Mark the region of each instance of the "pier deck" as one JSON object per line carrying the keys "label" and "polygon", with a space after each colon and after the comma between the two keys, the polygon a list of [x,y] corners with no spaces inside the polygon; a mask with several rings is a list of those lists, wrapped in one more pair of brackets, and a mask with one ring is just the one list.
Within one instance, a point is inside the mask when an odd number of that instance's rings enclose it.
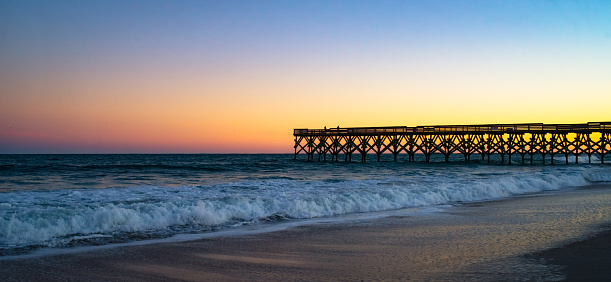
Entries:
{"label": "pier deck", "polygon": [[455,125],[421,126],[411,127],[403,126],[308,129],[294,129],[295,143],[295,159],[301,153],[306,153],[308,160],[314,160],[314,155],[318,155],[318,160],[325,160],[329,154],[332,161],[339,161],[339,155],[343,155],[346,161],[352,161],[352,154],[360,154],[363,163],[369,154],[376,154],[378,162],[383,153],[392,153],[396,162],[399,153],[406,153],[409,161],[414,161],[415,154],[423,154],[428,163],[431,155],[436,153],[443,154],[447,162],[452,153],[461,153],[467,162],[474,155],[480,155],[483,160],[493,154],[500,154],[503,163],[507,155],[509,164],[513,155],[520,154],[523,164],[527,154],[532,164],[534,155],[541,155],[544,163],[548,154],[553,164],[555,155],[564,155],[568,164],[570,155],[574,156],[577,164],[579,155],[587,155],[590,163],[592,155],[598,154],[602,163],[604,163],[604,157],[611,152],[611,122],[590,122],[582,124],[545,124],[541,123],[511,124]]}

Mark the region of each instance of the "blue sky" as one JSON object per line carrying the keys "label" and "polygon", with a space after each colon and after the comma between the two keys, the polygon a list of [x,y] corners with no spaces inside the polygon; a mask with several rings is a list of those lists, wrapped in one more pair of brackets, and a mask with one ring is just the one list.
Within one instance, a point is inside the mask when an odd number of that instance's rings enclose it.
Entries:
{"label": "blue sky", "polygon": [[[606,106],[611,103],[611,1],[0,1],[0,138],[0,152],[257,152],[283,152],[292,148],[291,129],[303,127],[403,125],[530,122],[573,123],[611,119]],[[259,141],[254,146],[246,139]]]}

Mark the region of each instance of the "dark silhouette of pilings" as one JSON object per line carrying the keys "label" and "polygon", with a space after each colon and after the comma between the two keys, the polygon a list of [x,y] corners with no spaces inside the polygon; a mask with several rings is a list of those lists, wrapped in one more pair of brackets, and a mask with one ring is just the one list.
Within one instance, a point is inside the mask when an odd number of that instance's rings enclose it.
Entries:
{"label": "dark silhouette of pilings", "polygon": [[448,163],[451,154],[461,153],[468,162],[472,155],[480,155],[482,159],[490,161],[490,155],[499,154],[503,163],[507,157],[509,165],[513,156],[519,155],[523,164],[527,154],[532,164],[535,155],[542,155],[543,164],[548,154],[553,165],[555,155],[564,155],[566,163],[569,163],[569,155],[574,155],[576,164],[580,155],[587,155],[590,163],[592,154],[600,156],[601,163],[604,163],[604,157],[611,152],[611,122],[590,122],[585,124],[544,124],[540,123],[514,124],[464,125],[406,127],[402,126],[388,127],[373,127],[318,129],[294,129],[295,158],[302,153],[306,154],[308,160],[314,160],[316,154],[318,161],[326,161],[329,154],[332,161],[339,161],[340,154],[344,156],[344,161],[352,161],[352,154],[360,154],[362,163],[366,161],[368,154],[375,154],[379,162],[382,154],[392,154],[395,162],[400,154],[407,154],[409,161],[415,161],[415,154],[423,154],[428,163],[431,155],[437,153],[442,154]]}

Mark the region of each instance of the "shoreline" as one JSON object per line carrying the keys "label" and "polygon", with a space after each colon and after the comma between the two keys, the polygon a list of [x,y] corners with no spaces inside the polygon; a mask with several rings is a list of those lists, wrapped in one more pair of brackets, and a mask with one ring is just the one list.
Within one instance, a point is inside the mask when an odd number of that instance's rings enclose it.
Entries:
{"label": "shoreline", "polygon": [[[547,280],[575,279],[574,268],[590,258],[607,261],[598,249],[608,250],[611,234],[608,229],[611,218],[611,185],[604,184],[578,188],[573,190],[529,195],[486,202],[468,203],[446,208],[441,212],[360,220],[341,223],[331,222],[300,226],[273,232],[134,246],[107,248],[93,251],[0,261],[0,276],[10,280],[188,280],[338,280],[407,279],[414,280]],[[611,277],[611,272],[600,263],[602,269],[589,271],[600,277]],[[588,246],[599,253],[588,252],[583,246]],[[585,255],[576,258],[575,253]]]}

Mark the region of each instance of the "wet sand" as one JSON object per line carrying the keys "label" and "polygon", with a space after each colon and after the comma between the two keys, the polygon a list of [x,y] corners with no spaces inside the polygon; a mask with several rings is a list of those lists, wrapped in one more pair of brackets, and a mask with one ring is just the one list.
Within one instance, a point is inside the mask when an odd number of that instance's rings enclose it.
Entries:
{"label": "wet sand", "polygon": [[561,272],[568,281],[608,281],[611,277],[611,268],[608,266],[611,261],[611,231],[605,231],[585,240],[571,243],[565,246],[559,247],[528,255],[527,257],[544,263],[558,265],[561,267]]}
{"label": "wet sand", "polygon": [[[484,280],[507,281],[532,280],[555,281],[564,279],[575,280],[584,277],[594,280],[611,276],[611,270],[602,262],[609,262],[610,235],[606,231],[611,221],[611,186],[598,185],[559,193],[533,195],[491,202],[467,204],[446,208],[441,212],[417,215],[396,216],[343,223],[326,223],[261,234],[214,238],[190,241],[104,249],[86,252],[24,259],[0,260],[0,276],[4,281],[21,280],[31,281],[52,280],[122,281],[133,280],[231,281],[274,280],[437,280]],[[574,269],[587,272],[593,276],[585,276]]]}

